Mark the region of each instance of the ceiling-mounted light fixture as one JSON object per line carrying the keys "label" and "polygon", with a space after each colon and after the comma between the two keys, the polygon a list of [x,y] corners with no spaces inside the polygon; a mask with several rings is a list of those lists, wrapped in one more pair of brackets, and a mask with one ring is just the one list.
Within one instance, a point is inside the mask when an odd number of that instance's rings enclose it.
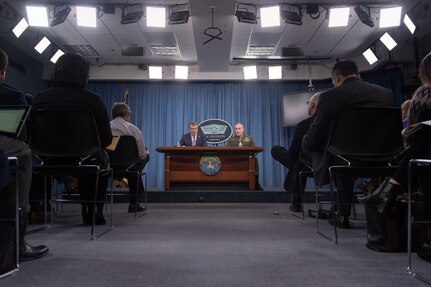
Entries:
{"label": "ceiling-mounted light fixture", "polygon": [[49,27],[48,14],[47,7],[43,6],[26,6],[27,15],[28,23],[31,26],[45,27]]}
{"label": "ceiling-mounted light fixture", "polygon": [[278,6],[264,7],[260,8],[260,18],[261,26],[262,28],[280,26],[280,6],[276,5]]}
{"label": "ceiling-mounted light fixture", "polygon": [[41,41],[34,47],[36,51],[40,54],[42,54],[45,49],[52,43],[45,37],[43,37]]}
{"label": "ceiling-mounted light fixture", "polygon": [[[236,7],[235,16],[237,17],[238,21],[239,22],[253,24],[257,24],[257,10],[256,6],[246,4],[238,3]],[[248,7],[249,8],[254,10],[253,11],[249,11]]]}
{"label": "ceiling-mounted light fixture", "polygon": [[71,8],[66,4],[62,4],[64,5],[59,5],[51,6],[51,8],[49,12],[49,27],[53,27],[62,23],[66,20],[71,11]]}
{"label": "ceiling-mounted light fixture", "polygon": [[349,16],[350,12],[350,7],[340,7],[336,8],[331,8],[329,12],[329,20],[328,27],[343,27],[348,25]]}
{"label": "ceiling-mounted light fixture", "polygon": [[148,27],[166,27],[166,8],[164,7],[153,7],[147,6],[146,9],[146,17],[147,21],[146,23]]}
{"label": "ceiling-mounted light fixture", "polygon": [[78,26],[87,27],[97,27],[97,9],[94,7],[88,7],[76,6],[77,16],[77,24]]}
{"label": "ceiling-mounted light fixture", "polygon": [[300,7],[292,5],[289,5],[289,9],[292,9],[290,10],[283,10],[281,11],[281,15],[284,20],[285,23],[289,24],[298,25],[302,25],[302,19],[303,15]]}
{"label": "ceiling-mounted light fixture", "polygon": [[380,19],[379,28],[381,28],[396,27],[400,25],[402,8],[401,6],[396,6],[398,7],[385,8],[381,8],[380,11]]}
{"label": "ceiling-mounted light fixture", "polygon": [[21,18],[23,19],[14,27],[12,31],[17,38],[21,37],[20,36],[28,27],[29,26],[25,18]]}
{"label": "ceiling-mounted light fixture", "polygon": [[152,79],[162,79],[162,67],[160,66],[149,66],[149,78]]}
{"label": "ceiling-mounted light fixture", "polygon": [[407,14],[405,14],[403,22],[409,30],[412,33],[410,34],[414,34],[415,30],[416,30],[416,26],[415,25],[412,21]]}
{"label": "ceiling-mounted light fixture", "polygon": [[371,49],[370,47],[369,49],[367,49],[364,53],[363,51],[363,55],[366,59],[370,65],[371,65],[378,61],[378,58],[377,57]]}
{"label": "ceiling-mounted light fixture", "polygon": [[188,21],[190,14],[189,8],[189,4],[180,4],[178,5],[174,5],[169,7],[169,11],[168,24],[171,25],[180,24],[184,24],[188,23]]}
{"label": "ceiling-mounted light fixture", "polygon": [[249,79],[257,79],[257,70],[256,66],[244,66],[243,69],[244,75],[244,79],[248,80]]}
{"label": "ceiling-mounted light fixture", "polygon": [[393,38],[386,32],[380,39],[380,40],[388,49],[390,52],[397,44]]}
{"label": "ceiling-mounted light fixture", "polygon": [[58,58],[62,56],[63,54],[64,56],[64,52],[60,49],[57,50],[57,51],[50,60],[51,62],[55,64],[57,62]]}
{"label": "ceiling-mounted light fixture", "polygon": [[369,7],[367,12],[366,10],[367,8],[362,5],[358,4],[359,5],[355,6],[354,10],[362,23],[372,28],[375,25],[371,17],[370,16],[370,11]]}
{"label": "ceiling-mounted light fixture", "polygon": [[188,66],[184,66],[176,65],[175,68],[175,78],[178,79],[188,79]]}
{"label": "ceiling-mounted light fixture", "polygon": [[269,79],[282,79],[282,66],[270,66],[269,68],[268,66]]}
{"label": "ceiling-mounted light fixture", "polygon": [[144,14],[143,6],[140,4],[133,4],[135,5],[130,5],[126,6],[122,9],[121,22],[122,25],[127,24],[136,23],[140,21]]}

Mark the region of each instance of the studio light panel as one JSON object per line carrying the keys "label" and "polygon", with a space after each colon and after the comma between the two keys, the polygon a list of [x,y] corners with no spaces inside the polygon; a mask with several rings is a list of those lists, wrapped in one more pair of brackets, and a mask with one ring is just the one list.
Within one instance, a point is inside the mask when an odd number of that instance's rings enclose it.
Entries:
{"label": "studio light panel", "polygon": [[25,18],[23,18],[13,29],[12,31],[17,38],[19,38],[21,35],[28,27],[29,26]]}

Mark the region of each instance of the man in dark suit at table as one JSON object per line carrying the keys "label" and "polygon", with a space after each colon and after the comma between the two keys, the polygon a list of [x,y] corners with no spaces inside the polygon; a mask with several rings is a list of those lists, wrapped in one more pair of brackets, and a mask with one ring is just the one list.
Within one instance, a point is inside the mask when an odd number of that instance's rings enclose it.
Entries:
{"label": "man in dark suit at table", "polygon": [[299,160],[303,138],[308,131],[310,126],[313,121],[313,116],[316,112],[317,106],[321,92],[317,92],[311,97],[308,103],[308,108],[307,112],[310,117],[307,118],[301,121],[295,126],[292,139],[290,144],[289,149],[279,145],[272,146],[271,153],[273,158],[289,169],[289,170],[285,178],[284,185],[285,190],[292,193],[292,200],[290,210],[296,212],[302,212],[301,201],[301,195],[305,189],[306,179],[303,177],[302,190],[300,188],[299,173],[304,170],[308,170],[309,168]]}
{"label": "man in dark suit at table", "polygon": [[190,121],[188,125],[189,129],[189,133],[183,135],[179,143],[180,146],[207,146],[207,144],[206,140],[204,136],[198,133],[198,123],[194,121]]}
{"label": "man in dark suit at table", "polygon": [[[301,159],[308,164],[312,164],[316,185],[323,185],[329,183],[329,173],[328,169],[331,165],[336,164],[335,159],[332,155],[326,152],[327,145],[331,127],[333,122],[343,120],[336,117],[343,110],[350,108],[369,106],[382,107],[389,107],[394,105],[393,95],[391,90],[365,82],[360,77],[356,63],[350,60],[344,60],[335,64],[332,70],[332,80],[334,88],[321,94],[319,100],[318,106],[308,133],[303,139]],[[335,182],[338,194],[339,202],[348,204],[337,204],[337,215],[335,224],[339,227],[344,228],[349,228],[350,224],[349,219],[353,194],[353,188],[354,178],[345,176],[338,176]],[[334,224],[332,218],[329,223]]]}

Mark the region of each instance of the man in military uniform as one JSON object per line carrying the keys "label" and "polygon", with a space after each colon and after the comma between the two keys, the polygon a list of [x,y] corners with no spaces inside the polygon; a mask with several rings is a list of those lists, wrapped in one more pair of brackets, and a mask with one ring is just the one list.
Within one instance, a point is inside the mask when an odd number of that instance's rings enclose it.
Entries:
{"label": "man in military uniform", "polygon": [[235,137],[230,137],[227,143],[227,146],[256,146],[254,142],[252,137],[244,135],[244,127],[242,123],[237,123],[234,125],[235,131]]}
{"label": "man in military uniform", "polygon": [[[244,128],[243,124],[238,122],[234,125],[235,131],[235,136],[228,139],[227,146],[252,147],[256,146],[252,137],[244,135]],[[263,190],[259,183],[259,179],[258,177],[259,173],[258,162],[256,158],[256,168],[255,166],[256,174],[255,178],[256,186],[255,190]]]}

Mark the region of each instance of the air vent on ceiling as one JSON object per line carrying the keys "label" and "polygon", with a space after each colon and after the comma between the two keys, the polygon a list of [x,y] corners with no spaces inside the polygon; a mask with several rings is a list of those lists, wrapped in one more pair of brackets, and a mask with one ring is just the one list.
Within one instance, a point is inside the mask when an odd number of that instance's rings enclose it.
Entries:
{"label": "air vent on ceiling", "polygon": [[282,47],[282,56],[285,57],[302,57],[304,56],[304,52],[302,48],[298,47]]}
{"label": "air vent on ceiling", "polygon": [[250,46],[248,47],[247,56],[273,56],[275,51],[275,46]]}
{"label": "air vent on ceiling", "polygon": [[85,57],[95,57],[99,56],[99,55],[95,49],[92,46],[88,45],[64,45],[64,47],[68,52],[75,53],[79,54]]}
{"label": "air vent on ceiling", "polygon": [[121,49],[122,56],[144,56],[144,47],[142,46],[123,46]]}
{"label": "air vent on ceiling", "polygon": [[151,50],[154,56],[180,56],[180,52],[177,46],[168,46],[154,45],[150,45]]}

